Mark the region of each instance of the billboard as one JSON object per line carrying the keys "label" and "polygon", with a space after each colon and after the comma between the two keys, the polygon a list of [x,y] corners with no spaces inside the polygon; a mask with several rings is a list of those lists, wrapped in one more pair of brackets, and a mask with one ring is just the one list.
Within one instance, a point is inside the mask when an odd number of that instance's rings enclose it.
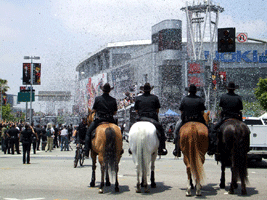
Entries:
{"label": "billboard", "polygon": [[78,90],[76,91],[79,92],[78,97],[79,97],[78,102],[78,106],[80,110],[80,112],[85,113],[87,113],[88,108],[92,108],[94,101],[95,97],[100,95],[102,94],[102,90],[99,88],[107,82],[107,73],[102,73],[84,80],[80,82],[80,85]]}

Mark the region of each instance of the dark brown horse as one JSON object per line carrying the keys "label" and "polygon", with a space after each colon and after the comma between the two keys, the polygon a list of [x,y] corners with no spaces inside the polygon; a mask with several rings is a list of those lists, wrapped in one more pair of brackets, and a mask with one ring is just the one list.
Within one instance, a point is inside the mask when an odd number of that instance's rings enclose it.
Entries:
{"label": "dark brown horse", "polygon": [[[118,173],[119,167],[119,163],[121,158],[122,146],[122,135],[120,129],[116,124],[110,123],[103,123],[96,128],[95,136],[92,140],[92,148],[91,152],[92,164],[92,176],[90,184],[91,188],[95,186],[95,175],[96,163],[97,155],[101,168],[101,181],[99,189],[99,193],[103,193],[104,182],[104,178],[106,174],[106,186],[111,186],[109,178],[108,169],[109,167],[112,174],[115,174],[115,191],[119,193]],[[88,116],[88,122],[94,118],[89,116]],[[89,115],[93,115],[95,114],[89,111]]]}
{"label": "dark brown horse", "polygon": [[219,139],[219,143],[218,148],[221,155],[221,173],[220,188],[225,188],[225,168],[227,165],[231,165],[232,178],[230,187],[229,194],[234,194],[234,189],[238,188],[237,182],[239,178],[241,181],[241,186],[242,190],[241,191],[242,195],[247,195],[246,188],[246,182],[248,181],[247,176],[248,175],[247,170],[247,152],[249,151],[250,141],[250,131],[246,124],[236,119],[229,119],[224,122],[220,128],[218,135]]}
{"label": "dark brown horse", "polygon": [[[196,195],[199,196],[201,195],[201,182],[204,178],[204,170],[203,166],[205,159],[205,155],[208,149],[209,142],[208,135],[208,128],[203,124],[199,122],[188,122],[182,126],[180,130],[180,147],[184,156],[184,164],[185,162],[188,177],[188,181],[186,193],[186,196],[191,196],[191,189],[193,188],[192,179],[192,174],[196,183]],[[208,113],[204,113],[204,119],[208,125],[210,111],[206,112]]]}

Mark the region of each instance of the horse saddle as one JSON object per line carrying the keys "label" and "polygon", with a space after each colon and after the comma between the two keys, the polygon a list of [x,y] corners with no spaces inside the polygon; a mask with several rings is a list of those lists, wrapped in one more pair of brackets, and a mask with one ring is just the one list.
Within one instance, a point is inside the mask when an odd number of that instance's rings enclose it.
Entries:
{"label": "horse saddle", "polygon": [[[94,129],[91,134],[91,139],[93,139],[94,138],[96,133],[96,129]],[[111,122],[101,122],[101,124],[100,122],[96,128],[101,125],[105,124],[109,124]]]}

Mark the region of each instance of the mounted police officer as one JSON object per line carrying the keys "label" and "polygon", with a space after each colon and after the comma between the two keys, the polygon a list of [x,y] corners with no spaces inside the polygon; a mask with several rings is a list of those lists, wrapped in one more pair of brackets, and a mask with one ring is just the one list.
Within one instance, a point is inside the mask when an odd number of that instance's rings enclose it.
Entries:
{"label": "mounted police officer", "polygon": [[206,108],[204,104],[204,101],[200,96],[196,95],[197,89],[197,87],[193,84],[192,84],[186,89],[187,91],[188,89],[189,95],[185,96],[182,101],[180,105],[179,109],[181,112],[181,120],[182,120],[177,129],[174,142],[175,144],[175,148],[173,152],[173,156],[181,157],[181,151],[179,146],[180,136],[179,132],[181,127],[186,123],[191,121],[198,122],[202,123],[206,125],[205,120],[203,116],[204,114],[204,110],[206,110]]}
{"label": "mounted police officer", "polygon": [[109,83],[107,83],[102,87],[101,85],[101,91],[102,89],[103,93],[101,96],[97,96],[94,103],[92,112],[96,112],[95,119],[90,125],[86,133],[85,144],[85,152],[87,157],[89,155],[89,151],[92,147],[91,142],[92,136],[91,134],[93,130],[97,128],[98,125],[102,122],[106,122],[115,123],[115,118],[114,120],[113,115],[115,115],[117,111],[117,104],[116,99],[110,96],[109,94],[112,89],[114,89],[113,87],[111,88]]}
{"label": "mounted police officer", "polygon": [[165,146],[165,137],[164,130],[161,124],[159,123],[158,116],[160,105],[159,99],[156,95],[150,94],[150,93],[153,88],[154,87],[151,87],[149,83],[145,83],[144,87],[140,87],[141,90],[143,90],[143,94],[139,96],[136,97],[134,108],[136,112],[138,115],[137,121],[148,121],[155,125],[160,135],[159,137],[160,145],[159,143],[158,155],[165,155],[167,154],[167,150]]}
{"label": "mounted police officer", "polygon": [[[222,108],[219,121],[217,123],[214,127],[212,134],[214,136],[215,140],[217,139],[217,131],[224,122],[226,120],[232,118],[238,119],[238,120],[242,121],[242,113],[243,105],[241,96],[235,93],[235,89],[238,89],[239,87],[237,84],[236,86],[234,82],[229,82],[227,87],[226,88],[228,91],[228,93],[224,94],[220,97],[220,101],[219,106]],[[218,144],[218,148],[220,148],[220,137],[218,137],[219,139]],[[217,141],[213,141],[213,143],[217,143],[215,142]]]}

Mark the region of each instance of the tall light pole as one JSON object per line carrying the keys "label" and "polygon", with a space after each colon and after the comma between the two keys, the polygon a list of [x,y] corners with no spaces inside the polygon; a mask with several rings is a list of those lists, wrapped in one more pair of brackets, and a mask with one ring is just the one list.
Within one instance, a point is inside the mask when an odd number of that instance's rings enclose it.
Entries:
{"label": "tall light pole", "polygon": [[[24,56],[24,59],[31,59],[31,73],[29,74],[31,74],[30,78],[31,76],[31,80],[30,82],[31,86],[30,93],[30,124],[32,124],[32,97],[33,93],[32,95],[33,89],[33,60],[36,59],[34,60],[38,60],[41,58],[38,56]],[[26,112],[27,114],[27,109]]]}

